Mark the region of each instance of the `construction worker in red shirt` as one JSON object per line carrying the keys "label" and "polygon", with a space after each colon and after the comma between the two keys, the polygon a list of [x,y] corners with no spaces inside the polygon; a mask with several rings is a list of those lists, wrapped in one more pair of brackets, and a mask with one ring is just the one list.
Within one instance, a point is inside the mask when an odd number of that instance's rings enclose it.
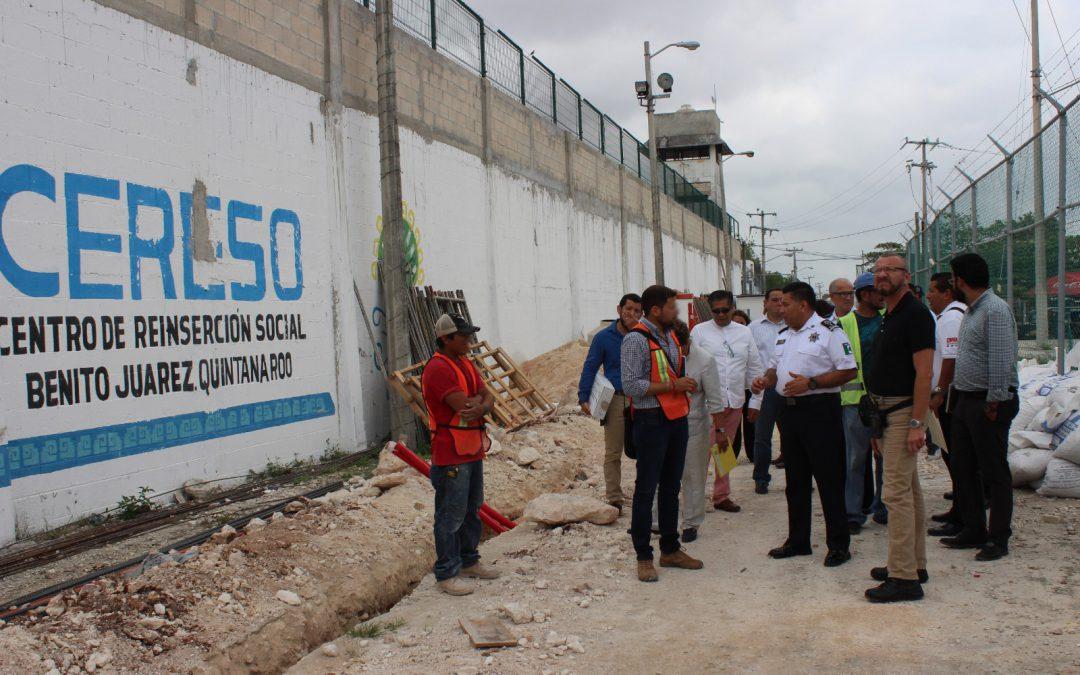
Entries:
{"label": "construction worker in red shirt", "polygon": [[437,352],[425,366],[421,380],[423,397],[428,411],[432,459],[430,477],[435,493],[434,535],[437,560],[434,569],[438,588],[448,594],[458,596],[472,594],[475,586],[464,579],[495,579],[500,575],[497,571],[480,563],[478,548],[483,528],[478,513],[483,501],[483,460],[490,443],[483,418],[494,408],[494,399],[468,356],[472,337],[479,329],[455,314],[444,314],[436,321]]}

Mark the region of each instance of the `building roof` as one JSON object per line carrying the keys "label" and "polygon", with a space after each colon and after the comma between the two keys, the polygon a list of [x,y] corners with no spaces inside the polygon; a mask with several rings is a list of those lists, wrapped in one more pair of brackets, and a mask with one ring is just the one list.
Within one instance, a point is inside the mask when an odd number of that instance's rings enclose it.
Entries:
{"label": "building roof", "polygon": [[659,113],[654,115],[654,122],[657,138],[657,147],[663,149],[702,146],[716,146],[720,155],[725,156],[733,154],[732,150],[720,136],[720,120],[713,109],[695,110],[686,105],[677,111],[670,113]]}

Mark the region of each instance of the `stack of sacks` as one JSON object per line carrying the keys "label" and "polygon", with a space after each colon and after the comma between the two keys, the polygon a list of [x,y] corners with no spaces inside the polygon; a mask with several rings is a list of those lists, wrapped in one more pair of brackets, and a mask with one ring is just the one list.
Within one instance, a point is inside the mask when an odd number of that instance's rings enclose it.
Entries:
{"label": "stack of sacks", "polygon": [[1009,440],[1009,460],[1014,486],[1030,486],[1037,489],[1040,494],[1050,496],[1080,498],[1080,372],[1074,371],[1058,377],[1052,368],[1022,364],[1020,372],[1020,409],[1011,426]]}

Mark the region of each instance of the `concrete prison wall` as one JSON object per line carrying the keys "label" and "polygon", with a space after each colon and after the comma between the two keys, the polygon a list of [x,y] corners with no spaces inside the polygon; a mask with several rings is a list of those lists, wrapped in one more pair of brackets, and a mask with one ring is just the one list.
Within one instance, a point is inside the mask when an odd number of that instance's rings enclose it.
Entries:
{"label": "concrete prison wall", "polygon": [[[387,431],[387,392],[379,365],[380,337],[371,345],[352,291],[357,286],[378,332],[383,324],[374,274],[381,230],[373,14],[350,0],[11,0],[0,5],[0,541],[79,519],[147,486],[156,492],[176,488],[185,480],[240,476],[273,460],[313,457],[334,446],[349,450],[377,441]],[[653,266],[646,184],[421,42],[397,33],[407,247],[414,283],[465,291],[484,337],[525,359],[569,341],[608,316],[621,293],[649,285]],[[717,286],[717,230],[665,197],[663,216],[669,285],[701,291]]]}

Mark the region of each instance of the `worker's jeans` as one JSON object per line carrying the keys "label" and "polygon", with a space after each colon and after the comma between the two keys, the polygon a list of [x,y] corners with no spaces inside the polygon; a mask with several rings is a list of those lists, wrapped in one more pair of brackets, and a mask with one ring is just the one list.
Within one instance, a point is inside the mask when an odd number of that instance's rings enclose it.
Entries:
{"label": "worker's jeans", "polygon": [[773,454],[772,439],[777,416],[783,398],[776,392],[775,388],[767,388],[764,392],[758,416],[754,424],[754,443],[752,452],[754,465],[753,476],[754,481],[768,484],[771,478],[769,469]]}
{"label": "worker's jeans", "polygon": [[846,470],[845,503],[848,522],[862,525],[866,520],[866,516],[863,512],[863,500],[866,487],[866,463],[870,459],[871,447],[871,428],[863,424],[858,412],[858,405],[842,405],[846,453]]}
{"label": "worker's jeans", "polygon": [[621,482],[621,463],[624,450],[624,435],[625,395],[615,393],[610,403],[604,420],[605,452],[603,464],[606,500],[610,503],[621,505],[624,501]]}
{"label": "worker's jeans", "polygon": [[658,517],[661,553],[672,553],[680,549],[678,528],[679,508],[679,496],[688,440],[688,423],[686,418],[668,420],[659,409],[637,409],[634,413],[632,428],[637,470],[633,500],[630,533],[638,560],[653,560],[653,549],[650,543],[652,524],[652,504],[658,494]]}
{"label": "worker's jeans", "polygon": [[480,560],[478,549],[482,531],[482,526],[478,513],[483,501],[483,461],[475,461],[470,463],[442,466],[431,465],[430,479],[435,491],[434,537],[437,559],[434,568],[435,580],[440,581],[457,576],[463,567],[471,567]]}
{"label": "worker's jeans", "polygon": [[[884,459],[884,478],[882,498],[889,511],[888,531],[889,539],[887,566],[889,576],[903,580],[918,580],[917,569],[926,569],[925,529],[925,506],[918,475],[917,454],[909,451],[907,441],[912,415],[912,406],[906,406],[888,414],[883,436],[878,442]],[[881,410],[890,408],[910,397],[881,397],[875,400]]]}

